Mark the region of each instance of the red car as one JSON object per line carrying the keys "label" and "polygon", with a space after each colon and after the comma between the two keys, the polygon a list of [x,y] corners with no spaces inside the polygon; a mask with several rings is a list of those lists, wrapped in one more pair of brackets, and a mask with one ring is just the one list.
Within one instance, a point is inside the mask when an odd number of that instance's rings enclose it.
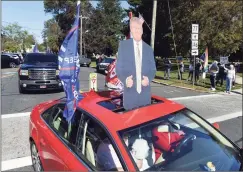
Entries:
{"label": "red car", "polygon": [[115,170],[126,171],[141,171],[145,170],[152,171],[189,171],[193,170],[204,171],[204,170],[235,171],[242,169],[242,150],[225,136],[215,127],[201,117],[182,105],[158,96],[152,96],[150,105],[127,111],[122,106],[122,95],[115,96],[114,92],[106,91],[102,92],[91,92],[83,93],[84,99],[80,101],[72,121],[69,124],[63,116],[63,112],[65,105],[65,99],[54,100],[39,104],[33,108],[30,118],[30,136],[29,140],[33,166],[36,171],[46,170],[51,171],[91,171],[95,170],[100,171]]}

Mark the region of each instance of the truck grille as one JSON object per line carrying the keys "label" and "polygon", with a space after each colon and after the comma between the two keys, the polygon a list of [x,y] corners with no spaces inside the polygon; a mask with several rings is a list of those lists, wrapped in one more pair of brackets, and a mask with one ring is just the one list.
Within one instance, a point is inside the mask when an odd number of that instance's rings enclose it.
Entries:
{"label": "truck grille", "polygon": [[30,79],[43,80],[55,79],[56,77],[56,70],[52,69],[51,70],[39,69],[32,69],[28,71],[29,73],[29,77]]}

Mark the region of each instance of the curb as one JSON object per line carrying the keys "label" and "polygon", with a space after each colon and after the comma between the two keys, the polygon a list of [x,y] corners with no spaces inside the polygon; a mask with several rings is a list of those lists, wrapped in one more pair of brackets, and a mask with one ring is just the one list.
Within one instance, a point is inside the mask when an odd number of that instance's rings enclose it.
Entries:
{"label": "curb", "polygon": [[216,94],[216,92],[205,91],[197,90],[191,88],[179,86],[171,85],[160,82],[154,80],[151,82],[156,83],[162,85],[174,87],[178,88],[182,88],[185,89],[199,92],[206,93]]}

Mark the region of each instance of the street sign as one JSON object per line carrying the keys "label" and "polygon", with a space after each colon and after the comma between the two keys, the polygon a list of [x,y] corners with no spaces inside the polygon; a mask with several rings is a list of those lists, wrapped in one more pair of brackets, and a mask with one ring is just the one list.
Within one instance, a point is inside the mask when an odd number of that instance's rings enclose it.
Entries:
{"label": "street sign", "polygon": [[198,41],[192,41],[191,49],[193,50],[194,49],[198,49]]}
{"label": "street sign", "polygon": [[92,90],[97,91],[97,73],[90,73],[89,78],[89,90],[94,89]]}
{"label": "street sign", "polygon": [[198,39],[198,34],[191,34],[191,40],[193,41],[197,41]]}
{"label": "street sign", "polygon": [[199,24],[192,24],[192,33],[198,33],[199,31]]}
{"label": "street sign", "polygon": [[191,51],[191,55],[196,56],[198,55],[198,49],[192,49]]}
{"label": "street sign", "polygon": [[220,64],[228,64],[229,63],[228,58],[229,57],[220,57]]}

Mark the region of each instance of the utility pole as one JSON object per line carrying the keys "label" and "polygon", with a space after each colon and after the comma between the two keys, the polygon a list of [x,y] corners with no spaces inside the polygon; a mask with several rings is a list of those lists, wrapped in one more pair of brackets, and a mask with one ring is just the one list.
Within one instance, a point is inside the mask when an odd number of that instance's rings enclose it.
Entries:
{"label": "utility pole", "polygon": [[89,18],[81,15],[80,18],[80,56],[82,56],[82,19],[87,19]]}
{"label": "utility pole", "polygon": [[151,41],[151,46],[153,49],[154,51],[154,47],[155,35],[156,21],[157,6],[157,0],[153,0],[153,11],[152,22],[152,26]]}

